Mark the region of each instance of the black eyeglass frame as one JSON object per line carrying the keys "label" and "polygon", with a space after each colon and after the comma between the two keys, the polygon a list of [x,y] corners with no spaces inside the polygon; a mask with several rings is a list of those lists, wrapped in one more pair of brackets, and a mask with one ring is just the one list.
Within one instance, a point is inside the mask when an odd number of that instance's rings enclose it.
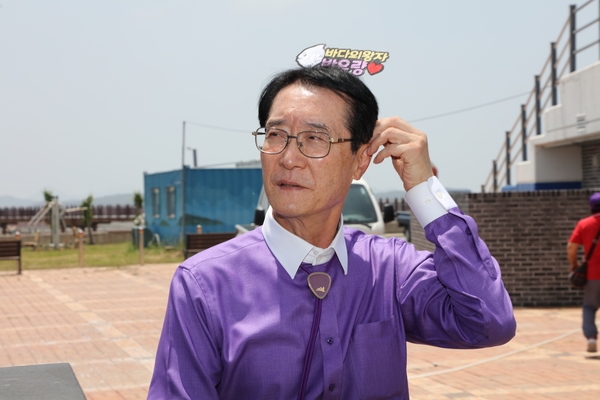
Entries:
{"label": "black eyeglass frame", "polygon": [[[299,150],[306,157],[315,159],[322,158],[326,157],[330,152],[331,148],[331,144],[334,144],[347,142],[351,142],[353,138],[332,138],[328,133],[320,131],[302,131],[293,136],[284,130],[279,128],[272,128],[277,130],[286,134],[286,140],[285,144],[281,150],[275,152],[271,151],[266,151],[259,145],[258,140],[258,136],[266,135],[266,127],[260,127],[251,133],[255,138],[255,145],[257,149],[261,152],[265,154],[279,154],[283,152],[287,147],[289,145],[290,139],[296,139],[296,143]],[[303,152],[301,142],[298,141],[298,136],[303,133],[316,133],[327,136],[327,142],[330,143],[326,154],[322,156],[312,156],[308,155]]]}

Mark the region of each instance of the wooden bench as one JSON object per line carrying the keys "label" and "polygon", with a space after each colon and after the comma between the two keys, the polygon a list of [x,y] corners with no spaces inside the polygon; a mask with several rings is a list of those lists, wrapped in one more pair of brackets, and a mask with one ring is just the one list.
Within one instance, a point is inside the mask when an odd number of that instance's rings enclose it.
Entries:
{"label": "wooden bench", "polygon": [[18,263],[18,274],[21,274],[22,270],[21,265],[21,239],[17,240],[0,240],[0,261],[7,260],[16,260]]}
{"label": "wooden bench", "polygon": [[186,234],[186,246],[183,252],[186,259],[196,254],[201,251],[231,239],[236,236],[236,232],[227,232],[223,233],[206,233]]}

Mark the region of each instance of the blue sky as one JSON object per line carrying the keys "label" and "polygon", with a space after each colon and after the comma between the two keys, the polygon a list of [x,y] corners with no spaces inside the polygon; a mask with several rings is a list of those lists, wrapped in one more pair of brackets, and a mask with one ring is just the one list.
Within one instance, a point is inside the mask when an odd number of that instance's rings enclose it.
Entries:
{"label": "blue sky", "polygon": [[[374,49],[391,53],[382,73],[363,78],[379,100],[381,117],[399,115],[429,135],[431,156],[446,187],[479,191],[504,140],[504,132],[512,127],[529,92],[549,53],[549,43],[555,40],[568,16],[569,0],[353,1],[235,0],[214,2],[185,0],[76,1],[0,0],[0,195],[39,200],[46,189],[66,200],[143,190],[143,174],[178,169],[182,160],[182,121],[189,121],[186,133],[187,146],[197,149],[200,166],[259,159],[250,132],[257,127],[256,104],[260,90],[276,72],[295,66],[295,56],[303,49],[322,42],[328,47]],[[403,188],[389,163],[370,167],[365,176],[376,192]],[[497,104],[438,118],[423,119],[519,95],[524,95]],[[186,163],[192,164],[192,152],[186,150]],[[591,10],[597,15],[597,4]]]}

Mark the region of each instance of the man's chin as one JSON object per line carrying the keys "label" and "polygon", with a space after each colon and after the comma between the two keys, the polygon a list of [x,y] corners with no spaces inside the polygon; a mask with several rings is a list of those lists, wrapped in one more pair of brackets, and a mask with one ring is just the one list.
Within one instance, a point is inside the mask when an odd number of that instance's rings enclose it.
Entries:
{"label": "man's chin", "polygon": [[271,204],[271,206],[273,210],[273,215],[276,217],[288,219],[286,218],[294,218],[298,216],[299,215],[299,211],[297,207],[293,205],[288,204],[281,206]]}

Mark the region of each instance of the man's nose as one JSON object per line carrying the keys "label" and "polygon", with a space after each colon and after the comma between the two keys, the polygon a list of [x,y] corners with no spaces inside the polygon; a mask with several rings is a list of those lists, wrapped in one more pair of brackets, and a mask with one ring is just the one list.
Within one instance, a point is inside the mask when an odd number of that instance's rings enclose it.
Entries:
{"label": "man's nose", "polygon": [[303,166],[306,158],[301,152],[299,148],[299,144],[296,137],[289,137],[287,146],[283,151],[280,156],[279,163],[286,168],[291,169],[291,168]]}

